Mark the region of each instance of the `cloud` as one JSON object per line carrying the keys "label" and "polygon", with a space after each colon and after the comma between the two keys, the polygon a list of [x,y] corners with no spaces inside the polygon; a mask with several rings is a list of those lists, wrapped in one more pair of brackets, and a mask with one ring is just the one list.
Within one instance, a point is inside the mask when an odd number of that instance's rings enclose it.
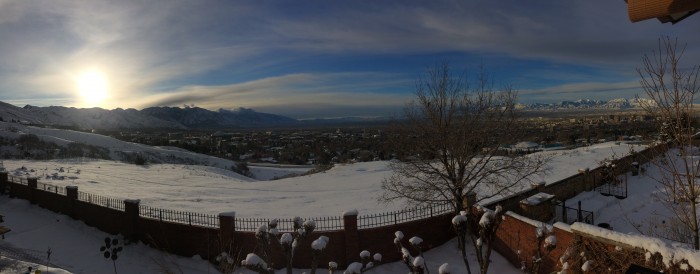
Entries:
{"label": "cloud", "polygon": [[[331,112],[343,109],[346,114],[352,113],[357,116],[371,116],[386,115],[402,106],[413,97],[410,91],[413,83],[412,79],[403,78],[399,75],[381,73],[364,72],[358,73],[293,74],[267,78],[236,84],[216,86],[188,86],[169,93],[162,93],[146,97],[142,100],[142,107],[153,106],[177,106],[187,104],[191,104],[210,109],[239,107],[254,108],[258,110],[290,115],[300,118],[321,117],[335,116]],[[391,91],[398,86],[404,88],[403,92]],[[367,109],[372,109],[371,114],[367,114]]]}

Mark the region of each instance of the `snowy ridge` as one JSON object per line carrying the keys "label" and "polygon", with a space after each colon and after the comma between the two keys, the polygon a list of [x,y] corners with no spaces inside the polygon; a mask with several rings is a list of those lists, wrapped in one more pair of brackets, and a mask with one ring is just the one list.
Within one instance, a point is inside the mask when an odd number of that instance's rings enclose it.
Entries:
{"label": "snowy ridge", "polygon": [[[136,153],[141,154],[151,163],[173,163],[202,165],[226,169],[236,164],[236,162],[211,156],[200,154],[177,148],[167,147],[157,147],[121,141],[108,136],[83,132],[57,129],[43,128],[0,122],[0,136],[12,138],[16,138],[22,134],[34,134],[44,141],[48,142],[52,142],[58,145],[64,146],[70,143],[75,142],[91,145],[108,149],[110,154],[110,158],[117,160],[124,160],[125,154],[132,154]],[[237,176],[241,180],[251,181],[253,180],[242,175]],[[232,175],[228,171],[227,175]]]}

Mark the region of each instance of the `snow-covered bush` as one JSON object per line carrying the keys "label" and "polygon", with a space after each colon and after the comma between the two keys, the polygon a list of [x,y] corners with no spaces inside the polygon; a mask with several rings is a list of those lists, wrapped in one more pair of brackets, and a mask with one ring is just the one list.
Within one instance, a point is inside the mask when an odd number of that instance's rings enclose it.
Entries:
{"label": "snow-covered bush", "polygon": [[[344,273],[356,273],[358,274],[363,273],[381,264],[382,256],[380,253],[376,253],[372,256],[370,252],[366,250],[360,251],[360,262],[354,262],[350,264]],[[332,270],[330,273],[333,274]]]}
{"label": "snow-covered bush", "polygon": [[229,273],[233,271],[236,263],[234,259],[227,252],[223,252],[217,256],[216,260],[218,264],[218,268],[221,272],[225,273]]}
{"label": "snow-covered bush", "polygon": [[[261,257],[256,256],[263,262],[271,262],[261,269],[260,265],[255,264],[251,265],[242,263],[243,266],[260,273],[267,273],[274,270],[271,259],[272,249],[273,245],[279,246],[284,253],[285,259],[286,270],[288,274],[292,273],[293,256],[296,248],[303,241],[313,232],[316,226],[315,222],[312,220],[305,221],[299,217],[293,217],[294,233],[285,233],[278,237],[279,231],[277,228],[278,222],[276,219],[269,221],[267,225],[261,225],[255,233],[256,238],[261,249]],[[325,249],[329,238],[322,236],[312,243],[312,255],[319,256]]]}
{"label": "snow-covered bush", "polygon": [[403,245],[402,240],[404,236],[403,232],[397,230],[395,233],[394,243],[399,251],[402,255],[402,262],[409,268],[410,274],[424,273],[427,267],[423,258],[423,250],[421,246],[423,241],[420,237],[416,236],[409,239],[409,242],[413,248],[413,249],[417,251],[418,255],[414,257],[409,250]]}
{"label": "snow-covered bush", "polygon": [[[475,251],[481,272],[486,272],[490,264],[490,258],[492,251],[492,244],[495,239],[497,231],[501,223],[505,219],[503,208],[498,204],[494,211],[477,205],[475,207],[476,213],[462,211],[457,215],[453,217],[452,222],[453,228],[458,237],[458,246],[460,249],[463,261],[469,273],[471,273],[466,247],[467,239],[471,240],[472,245],[475,249]],[[474,232],[472,230],[474,222],[480,213],[478,225],[476,227],[478,230]]]}
{"label": "snow-covered bush", "polygon": [[253,253],[249,253],[248,255],[247,253],[246,259],[241,262],[241,265],[249,269],[257,272],[260,274],[270,274],[274,273],[274,269],[267,264],[264,260],[257,255]]}

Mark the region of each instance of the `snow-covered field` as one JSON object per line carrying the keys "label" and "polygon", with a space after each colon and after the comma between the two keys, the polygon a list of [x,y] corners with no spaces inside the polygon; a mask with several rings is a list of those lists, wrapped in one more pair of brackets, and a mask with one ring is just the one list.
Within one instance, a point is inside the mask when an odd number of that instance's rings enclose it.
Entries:
{"label": "snow-covered field", "polygon": [[[157,207],[213,214],[234,211],[241,217],[273,217],[280,218],[292,216],[314,217],[319,216],[336,216],[349,209],[356,209],[362,214],[378,213],[403,209],[408,205],[400,202],[388,204],[378,202],[378,197],[381,193],[381,181],[392,173],[386,161],[367,162],[354,164],[338,165],[327,171],[309,175],[268,181],[251,179],[226,169],[204,166],[165,164],[155,164],[147,166],[138,166],[114,161],[73,159],[69,160],[37,161],[3,161],[12,176],[38,176],[41,182],[62,186],[75,185],[83,192],[125,199],[141,199],[141,204]],[[596,168],[602,159],[625,155],[631,149],[629,145],[610,142],[572,150],[540,152],[551,157],[548,174],[535,177],[533,181],[545,181],[551,183],[577,173],[580,168]],[[256,167],[255,172],[262,178],[270,178],[289,173],[285,168]],[[529,188],[527,181],[520,188]]]}

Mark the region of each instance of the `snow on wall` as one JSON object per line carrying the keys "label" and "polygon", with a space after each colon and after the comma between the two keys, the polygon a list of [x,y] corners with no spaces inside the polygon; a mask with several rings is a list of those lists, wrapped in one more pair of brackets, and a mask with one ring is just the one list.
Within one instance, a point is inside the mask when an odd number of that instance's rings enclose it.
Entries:
{"label": "snow on wall", "polygon": [[700,269],[700,253],[694,250],[689,249],[683,246],[679,243],[675,243],[667,242],[661,239],[640,235],[626,234],[583,223],[575,223],[571,225],[571,230],[575,232],[582,233],[598,238],[609,240],[630,246],[640,248],[652,253],[658,253],[663,256],[664,262],[667,267],[673,264],[678,263],[685,258],[688,262],[694,269]]}

